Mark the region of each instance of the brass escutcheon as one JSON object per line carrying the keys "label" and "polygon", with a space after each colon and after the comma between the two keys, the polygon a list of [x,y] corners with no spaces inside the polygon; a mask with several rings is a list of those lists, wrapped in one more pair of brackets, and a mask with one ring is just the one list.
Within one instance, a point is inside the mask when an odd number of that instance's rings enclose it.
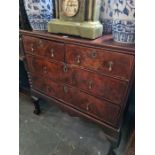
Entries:
{"label": "brass escutcheon", "polygon": [[68,70],[67,65],[64,65],[63,70],[65,72],[69,71]]}
{"label": "brass escutcheon", "polygon": [[91,53],[91,57],[94,58],[96,58],[97,55],[96,50],[93,50]]}

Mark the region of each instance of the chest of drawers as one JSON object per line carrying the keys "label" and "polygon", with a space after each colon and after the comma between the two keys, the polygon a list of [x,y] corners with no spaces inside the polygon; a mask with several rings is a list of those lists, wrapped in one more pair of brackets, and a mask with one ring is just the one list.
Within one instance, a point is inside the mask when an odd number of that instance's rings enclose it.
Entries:
{"label": "chest of drawers", "polygon": [[38,32],[20,31],[22,38],[26,61],[25,62],[26,65],[30,83],[32,96],[36,98],[42,98],[48,101],[52,101],[69,111],[100,124],[103,128],[108,138],[116,142],[118,139],[125,109],[130,90],[134,79],[134,47],[130,46],[122,46],[112,42],[111,36],[104,36],[95,40],[88,40],[58,35],[54,35],[44,32]]}

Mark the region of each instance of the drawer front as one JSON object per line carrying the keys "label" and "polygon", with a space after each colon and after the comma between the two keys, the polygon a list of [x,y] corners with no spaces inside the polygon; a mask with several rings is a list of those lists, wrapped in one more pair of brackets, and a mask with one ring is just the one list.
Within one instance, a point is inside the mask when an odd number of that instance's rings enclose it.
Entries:
{"label": "drawer front", "polygon": [[49,96],[53,97],[65,102],[65,103],[70,105],[77,109],[98,119],[102,121],[106,122],[110,124],[117,124],[119,112],[120,110],[118,106],[113,105],[110,103],[106,101],[102,100],[100,100],[94,97],[84,93],[80,91],[73,87],[67,86],[69,85],[58,84],[48,79],[42,79],[38,76],[32,76],[32,86],[33,88],[38,90]]}
{"label": "drawer front", "polygon": [[53,41],[48,41],[44,40],[44,44],[43,47],[40,51],[40,55],[41,55],[50,59],[58,60],[59,61],[63,61],[64,63],[65,55],[65,49],[64,44],[60,43],[52,42]]}
{"label": "drawer front", "polygon": [[23,37],[23,43],[26,54],[27,53],[37,54],[38,50],[37,52],[38,48],[38,46],[36,46],[40,43],[38,43],[39,41],[40,40],[34,37],[24,36]]}
{"label": "drawer front", "polygon": [[122,81],[105,76],[103,76],[96,74],[92,72],[77,68],[72,68],[72,74],[70,84],[74,86],[87,91],[96,96],[100,97],[105,98],[112,101],[112,102],[120,105],[121,104],[126,92],[128,84],[128,82]]}
{"label": "drawer front", "polygon": [[66,59],[67,63],[82,66],[91,69],[93,69],[102,73],[112,76],[127,80],[130,78],[130,75],[132,67],[133,60],[134,60],[133,56],[128,55],[124,54],[111,52],[107,52],[103,50],[97,50],[92,48],[88,48],[79,46],[71,45],[67,45],[66,48]]}
{"label": "drawer front", "polygon": [[41,56],[47,57],[47,58],[56,60],[60,61],[64,61],[65,50],[64,45],[63,43],[59,43],[47,40],[36,38],[34,37],[24,36],[24,39],[23,37],[25,51],[26,53],[37,54]]}
{"label": "drawer front", "polygon": [[70,69],[68,72],[68,68],[64,63],[56,62],[50,62],[45,59],[41,58],[38,58],[36,55],[35,57],[28,54],[26,56],[29,72],[32,72],[40,75],[41,76],[51,78],[49,79],[59,82],[63,82],[64,84],[67,80],[68,82],[68,77],[72,76],[69,74],[71,74]]}

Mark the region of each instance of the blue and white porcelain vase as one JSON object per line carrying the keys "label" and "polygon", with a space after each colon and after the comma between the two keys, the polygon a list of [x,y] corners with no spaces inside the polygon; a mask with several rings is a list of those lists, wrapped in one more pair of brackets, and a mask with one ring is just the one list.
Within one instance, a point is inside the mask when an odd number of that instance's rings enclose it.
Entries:
{"label": "blue and white porcelain vase", "polygon": [[33,30],[47,30],[47,25],[49,20],[50,21],[53,17],[53,1],[51,0],[24,0],[25,9],[28,17],[28,19]]}
{"label": "blue and white porcelain vase", "polygon": [[103,27],[103,34],[110,34],[112,33],[112,29],[113,15],[113,6],[114,0],[102,0],[101,3],[100,18],[100,22],[102,23]]}
{"label": "blue and white porcelain vase", "polygon": [[112,31],[114,41],[118,41],[116,42],[131,44],[135,42],[135,0],[115,0],[113,7],[113,26],[112,24],[113,33]]}

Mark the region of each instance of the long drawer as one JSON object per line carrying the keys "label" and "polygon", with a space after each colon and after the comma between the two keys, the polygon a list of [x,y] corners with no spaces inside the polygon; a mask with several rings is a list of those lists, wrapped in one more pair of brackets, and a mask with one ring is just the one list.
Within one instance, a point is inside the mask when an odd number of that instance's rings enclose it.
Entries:
{"label": "long drawer", "polygon": [[133,60],[134,62],[134,57],[132,56],[114,52],[109,52],[104,50],[100,50],[96,49],[73,45],[68,44],[67,46],[66,44],[66,59],[67,63],[77,65],[82,66],[86,68],[95,70],[101,73],[116,77],[121,79],[128,80],[130,79],[131,72],[132,68]]}
{"label": "long drawer", "polygon": [[65,55],[65,47],[63,43],[60,43],[47,40],[33,37],[28,36],[24,36],[23,39],[25,51],[27,53],[34,54],[38,55],[43,56],[49,59],[53,59],[59,61],[64,61]]}
{"label": "long drawer", "polygon": [[87,70],[81,69],[77,67],[73,67],[69,65],[63,64],[65,63],[55,62],[49,62],[41,58],[34,57],[29,55],[27,55],[27,59],[29,70],[36,73],[49,78],[54,81],[58,82],[67,83],[80,89],[84,90],[93,95],[101,98],[110,100],[110,101],[119,105],[121,104],[126,92],[128,84],[127,82],[118,80],[116,79],[101,75],[95,73]]}
{"label": "long drawer", "polygon": [[114,125],[116,125],[118,120],[118,116],[120,111],[120,108],[116,105],[114,105],[104,100],[100,100],[77,89],[68,85],[64,84],[56,83],[52,81],[47,78],[42,78],[39,76],[33,75],[31,76],[32,84],[32,88],[37,90],[47,95],[55,98],[66,103],[79,110],[100,120],[108,123]]}
{"label": "long drawer", "polygon": [[122,104],[122,100],[124,99],[128,86],[128,82],[122,81],[112,78],[105,76],[100,75],[90,71],[82,69],[80,69],[77,67],[72,67],[72,73],[70,79],[71,79],[70,84],[76,87],[84,90],[96,96],[104,99],[105,98],[119,105]]}

